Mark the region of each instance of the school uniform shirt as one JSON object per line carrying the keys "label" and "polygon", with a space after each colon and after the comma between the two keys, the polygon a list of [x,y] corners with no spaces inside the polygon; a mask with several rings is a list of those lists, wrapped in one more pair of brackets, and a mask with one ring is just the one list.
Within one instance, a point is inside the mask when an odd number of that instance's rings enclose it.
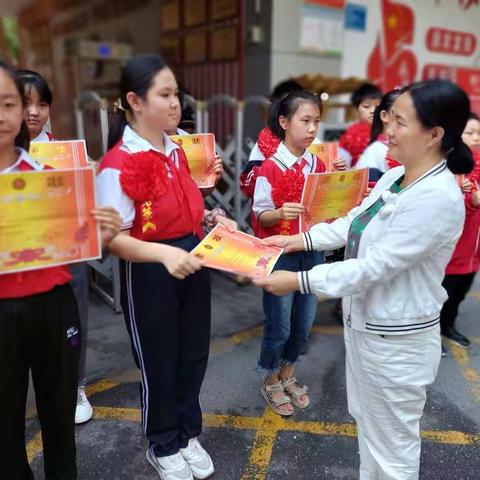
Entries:
{"label": "school uniform shirt", "polygon": [[388,147],[388,140],[384,137],[380,137],[376,141],[370,144],[361,155],[355,166],[356,169],[369,168],[369,181],[378,181],[379,179],[389,168],[387,161]]}
{"label": "school uniform shirt", "polygon": [[[316,156],[306,150],[300,158],[292,154],[282,141],[279,146],[274,156],[267,160],[265,160],[259,170],[253,197],[252,211],[257,221],[254,226],[255,235],[259,238],[264,238],[275,234],[292,235],[299,233],[299,220],[288,221],[284,220],[280,221],[277,225],[270,227],[263,227],[259,224],[258,220],[262,213],[280,208],[286,202],[294,200],[288,200],[282,201],[280,205],[275,203],[277,194],[276,189],[282,189],[286,194],[289,188],[300,190],[293,195],[298,195],[297,203],[299,202],[304,182],[304,177],[302,178],[302,182],[298,184],[295,179],[290,180],[289,173],[294,169],[300,169],[304,175],[311,173],[321,173],[325,172],[326,168],[323,162]],[[296,184],[291,184],[292,181]]]}
{"label": "school uniform shirt", "polygon": [[121,139],[102,159],[97,177],[97,196],[99,205],[111,205],[117,209],[122,219],[122,230],[130,230],[130,235],[141,240],[154,241],[178,238],[192,233],[201,237],[203,233],[201,223],[204,216],[204,201],[199,189],[191,177],[184,151],[164,133],[165,154],[161,152],[139,135],[131,128],[127,126]]}
{"label": "school uniform shirt", "polygon": [[307,272],[298,272],[301,293],[313,293],[318,296],[343,297],[344,318],[348,327],[372,333],[398,335],[436,328],[439,322],[440,311],[448,295],[442,285],[445,270],[462,231],[465,215],[465,208],[461,192],[455,178],[443,160],[410,185],[398,191],[398,181],[404,174],[404,167],[393,168],[384,174],[365,201],[347,215],[330,224],[321,223],[316,225],[308,232],[302,234],[305,250],[323,250],[347,246],[349,240],[355,240],[352,230],[353,221],[370,209],[374,210],[380,201],[384,203],[379,211],[365,218],[366,226],[361,228],[359,243],[347,260],[315,267]]}
{"label": "school uniform shirt", "polygon": [[47,142],[54,141],[54,138],[52,134],[44,129],[42,129],[38,136],[31,140],[31,143],[40,142]]}
{"label": "school uniform shirt", "polygon": [[[18,273],[0,274],[0,299],[27,297],[31,295],[48,292],[56,286],[63,285],[69,282],[72,278],[67,266],[60,266],[27,271]],[[12,165],[0,173],[0,175],[4,173],[35,171],[40,171],[46,168],[33,160],[25,150],[18,148],[19,155],[17,161]]]}

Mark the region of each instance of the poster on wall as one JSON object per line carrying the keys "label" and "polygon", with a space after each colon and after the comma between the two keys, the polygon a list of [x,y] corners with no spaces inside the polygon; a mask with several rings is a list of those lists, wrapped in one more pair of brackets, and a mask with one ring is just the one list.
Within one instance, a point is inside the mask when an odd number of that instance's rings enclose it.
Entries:
{"label": "poster on wall", "polygon": [[299,45],[300,49],[326,55],[341,56],[343,47],[343,29],[344,17],[343,6],[344,2],[326,1],[317,0],[319,1],[305,1],[301,8],[300,17],[300,34]]}
{"label": "poster on wall", "polygon": [[478,110],[479,94],[477,85],[480,66],[480,49],[478,33],[480,22],[480,0],[425,0],[421,2],[414,0],[353,0],[345,5],[345,13],[352,5],[361,4],[367,9],[366,26],[365,30],[346,28],[344,32],[344,45],[341,71],[343,76],[355,75],[366,78],[377,84],[385,91],[425,78],[450,78],[460,84],[469,94],[473,104]]}

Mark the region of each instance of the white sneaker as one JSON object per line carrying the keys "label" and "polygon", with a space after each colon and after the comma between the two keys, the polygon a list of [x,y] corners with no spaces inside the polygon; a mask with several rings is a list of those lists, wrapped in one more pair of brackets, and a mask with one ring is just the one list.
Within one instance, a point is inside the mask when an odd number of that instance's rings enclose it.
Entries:
{"label": "white sneaker", "polygon": [[179,452],[173,455],[162,457],[156,457],[152,449],[150,447],[146,453],[146,457],[149,462],[156,470],[161,480],[193,480],[192,472],[182,456]]}
{"label": "white sneaker", "polygon": [[188,446],[184,449],[179,449],[183,457],[188,464],[195,478],[200,479],[206,479],[214,473],[214,467],[211,458],[204,448],[200,444],[196,438],[194,438],[189,440]]}
{"label": "white sneaker", "polygon": [[75,424],[80,424],[84,423],[88,421],[92,418],[93,414],[93,409],[85,393],[85,387],[79,387],[77,395],[77,404],[75,414]]}

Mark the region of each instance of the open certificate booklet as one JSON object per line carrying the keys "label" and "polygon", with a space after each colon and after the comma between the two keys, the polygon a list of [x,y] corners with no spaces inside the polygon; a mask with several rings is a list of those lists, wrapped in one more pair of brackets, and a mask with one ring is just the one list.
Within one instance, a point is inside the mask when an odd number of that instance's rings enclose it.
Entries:
{"label": "open certificate booklet", "polygon": [[69,141],[35,142],[30,144],[29,153],[32,159],[43,165],[46,165],[52,168],[57,169],[83,168],[88,166],[88,159],[85,140],[71,140]]}
{"label": "open certificate booklet", "polygon": [[265,277],[269,275],[278,259],[283,252],[283,249],[273,246],[264,245],[261,240],[255,237],[239,231],[230,232],[224,225],[216,225],[214,228],[191,253],[206,266],[212,268],[251,277]]}
{"label": "open certificate booklet", "polygon": [[303,232],[308,231],[313,225],[323,222],[330,223],[339,218],[346,215],[349,211],[360,204],[364,197],[368,184],[368,168],[352,170],[343,172],[325,173],[316,173],[307,175],[302,194],[301,204],[305,207],[305,213],[300,216],[300,230]]}
{"label": "open certificate booklet", "polygon": [[7,173],[0,175],[0,274],[19,272],[101,258],[100,230],[91,212],[95,205],[95,192],[94,171],[90,168],[72,170],[49,170]]}
{"label": "open certificate booklet", "polygon": [[210,188],[215,186],[216,175],[214,171],[215,155],[215,136],[211,133],[206,134],[174,135],[170,137],[173,141],[182,147],[186,155],[192,177],[199,188]]}
{"label": "open certificate booklet", "polygon": [[311,153],[317,156],[324,163],[326,168],[326,172],[332,172],[336,171],[334,163],[339,156],[338,151],[339,142],[328,142],[324,143],[313,143],[306,149]]}

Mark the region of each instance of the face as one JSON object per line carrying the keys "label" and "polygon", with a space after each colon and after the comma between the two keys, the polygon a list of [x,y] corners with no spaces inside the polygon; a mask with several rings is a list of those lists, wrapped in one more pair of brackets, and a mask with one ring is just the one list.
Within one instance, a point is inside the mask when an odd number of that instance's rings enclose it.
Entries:
{"label": "face", "polygon": [[41,99],[36,88],[32,86],[26,88],[26,114],[25,118],[29,131],[31,140],[33,139],[41,133],[42,129],[48,120],[50,112],[50,107],[48,103]]}
{"label": "face", "polygon": [[410,94],[407,92],[398,97],[393,106],[391,112],[391,120],[388,125],[386,131],[389,143],[389,154],[396,160],[406,165],[420,161],[424,158],[434,149],[440,151],[441,140],[443,135],[443,130],[438,127],[431,129],[424,128],[417,118],[416,111]]}
{"label": "face", "polygon": [[288,119],[285,117],[280,117],[279,122],[281,126],[285,131],[285,141],[289,143],[293,146],[299,149],[305,149],[312,143],[316,136],[320,124],[321,118],[320,109],[318,105],[309,101],[305,101],[300,104],[294,114]]}
{"label": "face", "polygon": [[157,73],[153,80],[152,85],[147,92],[145,99],[140,98],[132,92],[127,95],[127,99],[132,107],[134,112],[135,120],[150,128],[159,131],[172,131],[176,129],[181,115],[180,105],[178,95],[178,87],[175,77],[169,68],[164,68]]}
{"label": "face", "polygon": [[467,123],[462,135],[462,139],[466,145],[473,149],[480,149],[480,121],[474,119],[470,119]]}
{"label": "face", "polygon": [[6,71],[0,68],[0,149],[8,148],[14,145],[16,136],[19,134],[24,117],[24,108],[21,97],[14,82],[10,77]]}
{"label": "face", "polygon": [[371,124],[373,120],[373,116],[375,108],[380,104],[381,99],[377,98],[367,98],[362,101],[358,107],[358,114],[359,120],[367,122]]}

